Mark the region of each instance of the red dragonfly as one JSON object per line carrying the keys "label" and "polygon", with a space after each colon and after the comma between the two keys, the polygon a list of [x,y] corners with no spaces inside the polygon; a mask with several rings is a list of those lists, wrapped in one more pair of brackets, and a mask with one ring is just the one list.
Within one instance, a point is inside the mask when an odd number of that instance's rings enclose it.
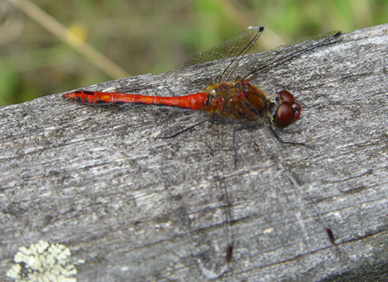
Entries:
{"label": "red dragonfly", "polygon": [[[104,105],[139,104],[172,106],[205,111],[217,115],[222,118],[237,120],[246,124],[243,128],[254,126],[263,120],[277,140],[283,143],[295,143],[283,141],[274,130],[272,126],[283,128],[295,122],[301,114],[301,105],[296,102],[294,97],[290,92],[283,90],[278,93],[274,102],[267,98],[264,92],[250,82],[259,73],[271,67],[278,66],[307,52],[319,46],[332,43],[340,34],[339,32],[322,38],[316,42],[301,46],[286,54],[279,56],[268,63],[253,70],[240,80],[228,80],[236,68],[240,59],[258,39],[264,30],[264,26],[251,26],[244,32],[209,51],[201,54],[184,65],[189,65],[193,63],[203,62],[228,57],[234,57],[220,77],[220,82],[207,86],[203,91],[193,94],[172,97],[154,96],[116,92],[107,92],[80,90],[64,94],[63,98],[83,104],[92,105]],[[235,129],[233,138],[235,141],[235,132],[240,129]],[[191,128],[199,124],[189,127]]]}
{"label": "red dragonfly", "polygon": [[[63,98],[82,104],[99,106],[129,104],[139,104],[172,106],[205,111],[220,117],[243,122],[244,126],[233,130],[233,144],[236,157],[235,133],[239,130],[256,126],[263,120],[279,142],[284,143],[299,144],[284,141],[278,136],[272,127],[284,128],[295,122],[301,114],[301,105],[295,101],[294,95],[285,90],[279,91],[272,102],[264,92],[250,82],[260,73],[274,67],[278,66],[318,47],[324,45],[334,43],[341,33],[339,32],[324,35],[313,41],[308,41],[294,48],[288,49],[251,71],[240,80],[233,80],[229,79],[237,67],[240,59],[252,46],[262,34],[264,27],[260,26],[254,26],[249,28],[244,32],[209,51],[201,54],[189,61],[184,66],[230,57],[234,57],[221,75],[218,83],[211,84],[198,93],[172,97],[154,96],[116,92],[106,92],[82,90],[70,92],[63,95]],[[230,262],[232,255],[233,245],[229,242],[225,259],[226,263]],[[204,122],[204,121],[187,128],[170,137],[173,137]]]}

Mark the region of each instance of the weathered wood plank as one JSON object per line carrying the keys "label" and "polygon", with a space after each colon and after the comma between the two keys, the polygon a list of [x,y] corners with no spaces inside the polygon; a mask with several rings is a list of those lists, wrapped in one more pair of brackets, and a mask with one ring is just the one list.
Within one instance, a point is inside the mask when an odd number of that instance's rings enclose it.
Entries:
{"label": "weathered wood plank", "polygon": [[[74,259],[84,259],[85,263],[77,266],[79,281],[204,281],[213,275],[210,269],[214,266],[214,273],[222,270],[228,238],[232,238],[234,243],[233,257],[228,270],[219,280],[236,281],[372,281],[387,281],[388,197],[388,101],[388,24],[344,34],[339,43],[317,49],[289,63],[262,75],[254,83],[271,93],[285,88],[295,94],[303,107],[302,117],[296,124],[278,132],[283,139],[298,142],[305,142],[310,147],[281,145],[263,128],[238,132],[239,160],[235,169],[231,147],[233,124],[207,124],[170,139],[156,138],[175,132],[204,118],[204,114],[172,108],[132,106],[117,108],[97,108],[78,105],[64,101],[56,94],[25,103],[1,108],[0,175],[0,277],[11,282],[5,275],[19,247],[43,240],[53,243],[62,243],[70,248]],[[120,91],[164,95],[196,92],[208,84],[215,76],[213,63],[178,74],[146,75],[103,83],[87,88],[101,90],[114,86]],[[227,190],[232,214],[232,225],[227,229],[222,208],[225,190]],[[246,59],[246,66],[254,66],[264,54],[251,54]],[[330,238],[326,229],[331,229],[334,238]]]}

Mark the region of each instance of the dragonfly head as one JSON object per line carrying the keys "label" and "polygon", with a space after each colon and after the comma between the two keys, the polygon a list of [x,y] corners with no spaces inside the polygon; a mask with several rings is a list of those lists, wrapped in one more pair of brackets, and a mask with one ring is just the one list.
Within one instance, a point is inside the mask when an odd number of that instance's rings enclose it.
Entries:
{"label": "dragonfly head", "polygon": [[277,105],[276,109],[273,115],[272,124],[279,128],[283,128],[288,126],[293,123],[299,118],[301,111],[301,105],[295,102],[295,98],[290,92],[283,90],[278,93],[276,98],[276,102],[275,107]]}

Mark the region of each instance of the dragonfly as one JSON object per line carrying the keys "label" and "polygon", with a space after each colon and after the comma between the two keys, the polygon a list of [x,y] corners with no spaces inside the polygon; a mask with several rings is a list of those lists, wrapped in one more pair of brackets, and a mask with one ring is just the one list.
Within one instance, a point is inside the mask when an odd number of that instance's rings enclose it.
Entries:
{"label": "dragonfly", "polygon": [[[293,94],[284,89],[273,95],[268,95],[251,81],[256,78],[259,74],[281,65],[319,47],[337,42],[341,32],[334,32],[318,36],[315,40],[308,41],[280,54],[251,70],[241,79],[230,79],[238,67],[241,59],[256,42],[264,30],[264,26],[251,26],[242,33],[207,52],[201,53],[184,64],[183,68],[194,64],[207,62],[219,59],[232,58],[222,72],[217,83],[213,83],[196,93],[179,96],[160,96],[112,92],[77,90],[63,94],[63,98],[81,104],[95,106],[102,106],[132,104],[157,105],[175,107],[207,112],[219,118],[239,122],[243,125],[233,130],[233,142],[235,159],[237,155],[235,137],[236,132],[242,129],[254,127],[263,122],[274,136],[280,143],[303,144],[283,141],[273,128],[285,128],[297,121],[301,114],[301,106],[295,99]],[[232,259],[233,244],[229,243],[226,252],[225,261],[228,265]],[[187,128],[169,137],[173,137],[204,122],[214,120],[214,119],[205,120]]]}
{"label": "dragonfly", "polygon": [[[272,100],[258,87],[250,82],[261,72],[280,65],[316,48],[333,42],[342,33],[338,32],[325,37],[307,46],[303,45],[289,53],[273,60],[251,71],[240,80],[230,80],[231,76],[237,67],[240,60],[258,39],[264,30],[264,26],[251,26],[244,32],[209,51],[201,54],[187,62],[184,66],[199,62],[201,63],[221,58],[234,57],[220,76],[219,82],[211,84],[199,92],[181,96],[157,96],[116,92],[108,92],[81,90],[74,91],[64,94],[62,98],[82,104],[99,106],[131,104],[159,105],[204,111],[223,119],[239,121],[245,125],[240,128],[235,129],[233,136],[235,153],[236,157],[235,133],[241,129],[252,127],[263,121],[278,141],[282,143],[295,143],[283,141],[272,127],[284,128],[294,123],[301,115],[301,105],[295,101],[295,96],[286,90],[279,91]],[[190,129],[199,124],[186,128]]]}

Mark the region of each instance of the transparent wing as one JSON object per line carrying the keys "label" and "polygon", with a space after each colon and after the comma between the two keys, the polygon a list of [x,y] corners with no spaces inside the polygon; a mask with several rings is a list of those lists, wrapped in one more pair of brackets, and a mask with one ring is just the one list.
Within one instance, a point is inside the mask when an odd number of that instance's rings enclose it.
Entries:
{"label": "transparent wing", "polygon": [[298,57],[318,47],[338,42],[341,32],[335,31],[337,32],[333,32],[322,34],[317,36],[306,38],[304,42],[298,43],[293,42],[293,43],[281,46],[273,50],[269,55],[262,59],[260,63],[254,67],[254,70],[252,70],[243,78],[246,80],[251,80],[260,74],[281,65]]}
{"label": "transparent wing", "polygon": [[239,58],[247,52],[257,40],[263,32],[264,28],[263,26],[252,26],[240,34],[215,47],[210,50],[206,52],[202,52],[192,58],[183,64],[181,68],[184,68],[193,65],[226,58],[235,57],[224,70],[220,77],[220,81],[224,81],[228,80],[233,73],[235,69],[238,64]]}

